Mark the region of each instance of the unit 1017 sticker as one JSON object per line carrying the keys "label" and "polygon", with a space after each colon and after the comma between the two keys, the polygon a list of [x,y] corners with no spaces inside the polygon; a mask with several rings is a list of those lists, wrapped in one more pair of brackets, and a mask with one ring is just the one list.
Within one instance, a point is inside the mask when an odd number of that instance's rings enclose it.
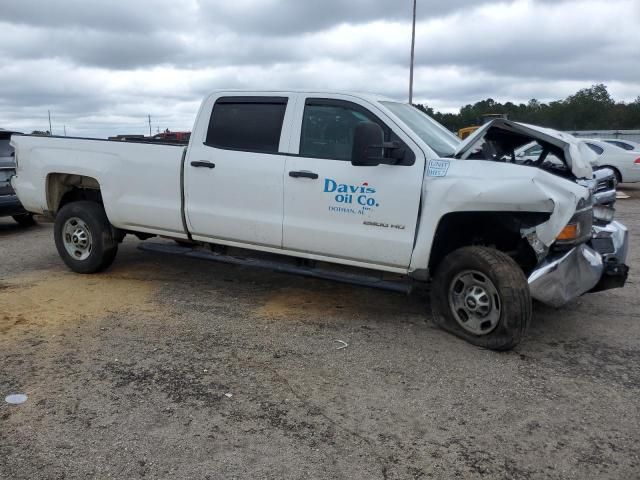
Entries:
{"label": "unit 1017 sticker", "polygon": [[329,177],[324,179],[323,193],[331,194],[337,205],[329,205],[329,211],[337,213],[343,213],[360,215],[364,215],[369,211],[380,206],[375,197],[376,189],[367,182],[357,185],[339,183]]}
{"label": "unit 1017 sticker", "polygon": [[448,169],[451,161],[445,160],[430,160],[428,164],[427,171],[427,177],[443,177],[447,175]]}

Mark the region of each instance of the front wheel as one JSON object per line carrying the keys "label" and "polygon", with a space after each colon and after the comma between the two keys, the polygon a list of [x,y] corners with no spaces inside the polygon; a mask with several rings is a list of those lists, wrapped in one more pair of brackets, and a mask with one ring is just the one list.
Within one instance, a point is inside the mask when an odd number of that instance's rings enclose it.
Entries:
{"label": "front wheel", "polygon": [[54,232],[56,247],[60,256],[69,268],[75,272],[85,274],[102,271],[111,265],[117,253],[118,243],[114,235],[114,231],[101,204],[89,201],[79,201],[65,205],[58,213],[55,221]]}
{"label": "front wheel", "polygon": [[508,350],[520,343],[528,328],[532,314],[532,305],[527,280],[522,270],[511,257],[495,249],[483,247],[463,247],[451,253],[442,260],[434,276],[431,294],[431,301],[434,321],[437,325],[477,346],[494,350]]}

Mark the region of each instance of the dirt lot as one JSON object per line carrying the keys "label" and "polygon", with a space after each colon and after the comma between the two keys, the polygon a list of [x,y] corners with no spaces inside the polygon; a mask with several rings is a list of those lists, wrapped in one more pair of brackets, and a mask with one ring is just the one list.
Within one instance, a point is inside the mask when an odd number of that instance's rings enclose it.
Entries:
{"label": "dirt lot", "polygon": [[[51,224],[25,229],[0,218],[0,478],[407,478],[481,478],[628,479],[640,477],[640,288],[640,249],[631,248],[631,277],[625,289],[584,296],[560,311],[536,305],[533,325],[526,341],[513,352],[500,354],[477,349],[423,322],[428,306],[426,294],[401,295],[249,269],[186,260],[137,251],[135,240],[126,240],[113,267],[105,274],[83,277],[66,271],[54,249]],[[631,199],[618,202],[619,216],[630,227],[633,244],[640,244],[640,188],[630,189]],[[5,394],[26,392],[29,401],[17,407],[4,403]]]}

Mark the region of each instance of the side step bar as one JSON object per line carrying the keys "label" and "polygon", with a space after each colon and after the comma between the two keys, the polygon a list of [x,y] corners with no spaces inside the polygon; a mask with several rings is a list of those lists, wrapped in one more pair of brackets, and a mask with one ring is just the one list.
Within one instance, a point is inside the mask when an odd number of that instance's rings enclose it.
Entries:
{"label": "side step bar", "polygon": [[282,260],[273,260],[221,254],[205,250],[170,244],[150,242],[143,242],[137,247],[142,251],[177,255],[192,258],[220,262],[234,265],[255,267],[272,270],[276,272],[294,274],[309,277],[328,280],[408,294],[412,291],[412,285],[407,282],[385,280],[374,275],[340,272],[327,269],[298,265],[295,258],[282,256]]}

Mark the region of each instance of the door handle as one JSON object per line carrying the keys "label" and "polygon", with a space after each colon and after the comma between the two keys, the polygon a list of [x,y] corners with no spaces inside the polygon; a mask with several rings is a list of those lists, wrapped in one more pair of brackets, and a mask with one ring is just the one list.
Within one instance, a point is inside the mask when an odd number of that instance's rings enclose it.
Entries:
{"label": "door handle", "polygon": [[303,171],[290,171],[288,176],[295,178],[303,178],[318,179],[318,174],[314,173],[315,172]]}
{"label": "door handle", "polygon": [[215,164],[207,161],[192,161],[191,164],[191,166],[196,167],[203,167],[211,169],[215,168]]}

